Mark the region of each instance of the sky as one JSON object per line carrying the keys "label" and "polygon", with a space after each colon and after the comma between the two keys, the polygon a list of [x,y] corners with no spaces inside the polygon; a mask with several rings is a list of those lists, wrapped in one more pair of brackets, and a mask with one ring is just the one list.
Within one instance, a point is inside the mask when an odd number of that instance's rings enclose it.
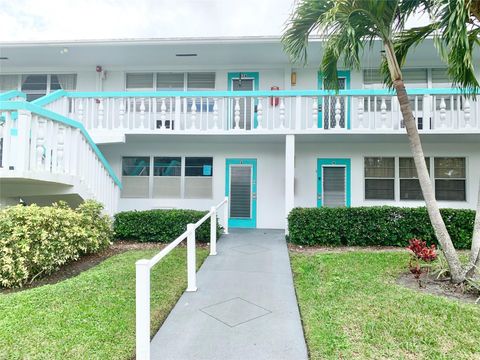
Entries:
{"label": "sky", "polygon": [[86,39],[151,38],[178,37],[238,36],[279,35],[281,32],[294,4],[294,0],[87,0],[0,0],[0,41],[59,40]]}

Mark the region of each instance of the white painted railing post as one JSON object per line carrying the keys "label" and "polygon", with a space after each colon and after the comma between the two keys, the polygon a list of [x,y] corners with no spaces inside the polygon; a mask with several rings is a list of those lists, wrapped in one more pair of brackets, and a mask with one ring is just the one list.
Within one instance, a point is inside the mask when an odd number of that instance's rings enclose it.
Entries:
{"label": "white painted railing post", "polygon": [[195,250],[196,252],[195,243],[195,224],[187,224],[187,231],[189,232],[187,236],[187,269],[188,283],[186,291],[189,292],[194,292],[197,290],[196,281],[196,257]]}
{"label": "white painted railing post", "polygon": [[224,208],[224,234],[229,234],[229,228],[228,224],[229,216],[229,198],[227,197],[224,199],[226,200]]}
{"label": "white painted railing post", "polygon": [[136,262],[136,360],[150,360],[150,266],[148,260],[140,260]]}
{"label": "white painted railing post", "polygon": [[217,225],[216,207],[212,205],[211,209],[210,228],[210,255],[217,255],[216,247],[217,235],[216,231]]}

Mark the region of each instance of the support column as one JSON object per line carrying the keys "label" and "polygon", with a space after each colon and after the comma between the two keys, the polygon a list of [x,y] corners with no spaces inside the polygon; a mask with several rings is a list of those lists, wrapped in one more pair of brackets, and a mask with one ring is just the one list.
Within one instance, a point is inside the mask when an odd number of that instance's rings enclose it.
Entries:
{"label": "support column", "polygon": [[287,219],[288,215],[294,206],[294,190],[295,168],[295,135],[291,134],[286,136],[285,149],[285,234],[288,235],[288,221]]}

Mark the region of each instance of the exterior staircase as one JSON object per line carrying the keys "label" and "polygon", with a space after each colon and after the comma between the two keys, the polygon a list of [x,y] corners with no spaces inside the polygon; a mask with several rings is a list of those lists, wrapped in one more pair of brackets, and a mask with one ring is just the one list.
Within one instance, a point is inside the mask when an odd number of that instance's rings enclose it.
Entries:
{"label": "exterior staircase", "polygon": [[23,93],[16,91],[0,94],[0,206],[15,204],[21,199],[27,203],[34,202],[42,206],[62,199],[73,206],[87,199],[93,199],[103,203],[106,213],[113,215],[116,211],[121,183],[104,157],[82,124],[69,118],[26,101]]}

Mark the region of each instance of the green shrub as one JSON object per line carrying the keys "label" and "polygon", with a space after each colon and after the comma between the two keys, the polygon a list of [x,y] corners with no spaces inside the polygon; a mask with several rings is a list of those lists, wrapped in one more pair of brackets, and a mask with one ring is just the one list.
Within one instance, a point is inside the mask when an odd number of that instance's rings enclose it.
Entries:
{"label": "green shrub", "polygon": [[[289,239],[292,243],[303,245],[345,246],[407,246],[410,239],[417,238],[424,240],[430,245],[437,242],[425,208],[409,208],[384,206],[380,207],[325,208],[296,208],[291,211],[288,217]],[[442,209],[441,213],[454,243],[457,249],[468,249],[471,244],[475,214],[474,210],[454,209]]]}
{"label": "green shrub", "polygon": [[111,219],[101,213],[103,206],[95,201],[87,201],[74,210],[62,203],[47,207],[40,207],[36,205],[25,206],[17,205],[0,211],[0,286],[7,287],[21,286],[31,279],[51,273],[67,262],[77,259],[84,254],[95,253],[109,245],[112,238]]}
{"label": "green shrub", "polygon": [[[142,242],[160,242],[167,243],[172,241],[186,231],[187,224],[191,223],[195,223],[208,213],[205,211],[187,210],[179,209],[172,210],[157,210],[135,211],[129,211],[117,213],[114,217],[114,234],[116,239],[121,239],[134,240]],[[196,231],[196,239],[200,242],[210,242],[210,219],[207,219]],[[221,232],[221,227],[217,225],[217,237],[219,237]]]}

